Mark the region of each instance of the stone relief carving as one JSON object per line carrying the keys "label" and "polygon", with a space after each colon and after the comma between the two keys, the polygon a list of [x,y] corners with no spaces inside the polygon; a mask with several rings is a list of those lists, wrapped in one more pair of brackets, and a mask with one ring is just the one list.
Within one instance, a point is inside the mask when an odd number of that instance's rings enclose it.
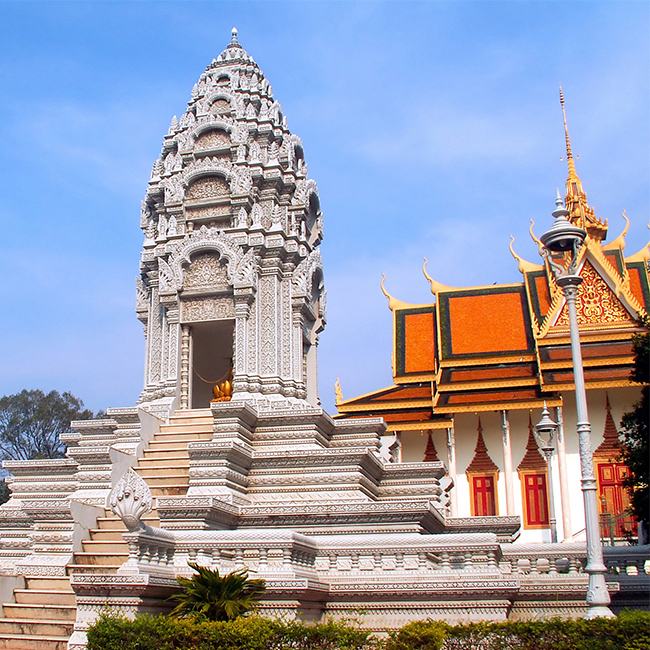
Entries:
{"label": "stone relief carving", "polygon": [[159,288],[162,293],[167,293],[177,291],[181,288],[182,284],[179,276],[163,258],[159,258],[158,261],[159,283]]}
{"label": "stone relief carving", "polygon": [[255,281],[255,274],[256,262],[253,249],[249,249],[249,251],[242,257],[237,266],[235,274],[235,283],[242,285],[253,285]]}
{"label": "stone relief carving", "polygon": [[232,298],[205,298],[203,299],[184,299],[182,303],[183,322],[191,322],[204,321],[234,318],[235,314],[234,304]]}
{"label": "stone relief carving", "polygon": [[293,283],[296,290],[298,292],[311,297],[311,280],[315,271],[318,269],[322,270],[322,258],[320,249],[316,248],[298,266],[294,272],[293,277]]}
{"label": "stone relief carving", "polygon": [[170,252],[169,267],[174,268],[174,278],[183,278],[183,264],[191,264],[191,257],[197,252],[215,251],[219,253],[220,258],[224,258],[226,263],[228,283],[233,285],[234,279],[234,271],[243,254],[240,246],[233,243],[231,237],[218,228],[202,226],[199,230],[195,230],[181,242],[174,243],[167,248]]}
{"label": "stone relief carving", "polygon": [[197,139],[195,145],[195,149],[198,150],[215,149],[221,147],[229,147],[231,142],[230,135],[222,129],[213,129],[203,132]]}
{"label": "stone relief carving", "polygon": [[229,186],[225,179],[219,176],[202,177],[191,182],[187,190],[186,195],[186,199],[205,199],[226,196],[229,192]]}
{"label": "stone relief carving", "polygon": [[107,505],[113,513],[120,517],[129,531],[133,532],[144,527],[141,518],[153,509],[153,500],[151,492],[144,480],[130,467],[111,491],[107,499]]}
{"label": "stone relief carving", "polygon": [[226,288],[228,284],[227,271],[225,265],[213,254],[205,253],[198,256],[193,259],[184,275],[183,282],[183,288],[187,289],[198,288]]}
{"label": "stone relief carving", "polygon": [[149,296],[150,292],[148,288],[145,284],[141,277],[137,276],[136,279],[136,311],[148,311],[148,306]]}
{"label": "stone relief carving", "polygon": [[237,227],[246,227],[248,224],[248,214],[243,206],[239,210],[237,217]]}
{"label": "stone relief carving", "polygon": [[263,211],[261,206],[259,203],[255,203],[252,209],[252,226],[261,226],[263,219]]}

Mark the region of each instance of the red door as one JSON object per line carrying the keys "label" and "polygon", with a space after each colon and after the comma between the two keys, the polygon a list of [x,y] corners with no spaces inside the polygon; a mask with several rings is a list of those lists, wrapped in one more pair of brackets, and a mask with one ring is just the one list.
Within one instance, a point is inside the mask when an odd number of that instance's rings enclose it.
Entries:
{"label": "red door", "polygon": [[549,520],[548,507],[547,478],[545,474],[525,474],[525,508],[526,522],[528,526],[544,527],[550,524]]}
{"label": "red door", "polygon": [[474,516],[491,516],[496,514],[496,506],[494,476],[472,476],[472,486],[474,498]]}
{"label": "red door", "polygon": [[629,532],[636,534],[637,527],[636,523],[631,516],[626,513],[629,506],[629,498],[628,491],[622,482],[628,473],[627,467],[621,463],[602,463],[598,466],[599,497],[602,523],[605,528],[602,535],[611,537],[612,532],[615,538],[622,538]]}

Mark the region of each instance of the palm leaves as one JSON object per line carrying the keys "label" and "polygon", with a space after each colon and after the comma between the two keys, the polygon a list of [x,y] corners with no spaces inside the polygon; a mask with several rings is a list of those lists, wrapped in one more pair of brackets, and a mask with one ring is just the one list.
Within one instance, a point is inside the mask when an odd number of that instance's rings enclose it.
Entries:
{"label": "palm leaves", "polygon": [[244,569],[222,576],[217,569],[213,570],[194,563],[187,564],[198,573],[189,578],[178,577],[177,581],[183,587],[183,591],[168,598],[178,603],[171,612],[172,616],[179,618],[187,617],[199,620],[225,621],[234,619],[247,613],[255,608],[266,589],[265,581],[261,579],[248,579],[248,570]]}

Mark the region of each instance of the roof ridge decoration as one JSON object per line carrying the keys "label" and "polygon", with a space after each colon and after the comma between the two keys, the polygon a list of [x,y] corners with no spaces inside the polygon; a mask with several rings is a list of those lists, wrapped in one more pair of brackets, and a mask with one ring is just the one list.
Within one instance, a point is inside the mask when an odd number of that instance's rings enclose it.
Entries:
{"label": "roof ridge decoration", "polygon": [[499,469],[489,455],[483,436],[481,420],[479,415],[477,428],[478,436],[474,456],[472,460],[465,471],[468,474],[479,474],[498,473]]}
{"label": "roof ridge decoration", "polygon": [[533,471],[545,471],[547,467],[546,462],[541,454],[533,432],[533,426],[530,411],[529,414],[529,422],[528,426],[529,432],[525,454],[517,469],[518,472]]}
{"label": "roof ridge decoration", "polygon": [[[647,264],[650,260],[650,240],[645,246],[636,253],[624,259],[626,263],[644,262]],[[649,221],[646,228],[650,229],[650,223]]]}
{"label": "roof ridge decoration", "polygon": [[625,247],[626,243],[625,238],[629,229],[630,221],[626,214],[626,210],[623,210],[622,215],[626,223],[622,232],[619,236],[609,243],[602,246],[602,251],[618,250],[622,251]]}
{"label": "roof ridge decoration", "polygon": [[511,254],[518,263],[518,269],[520,273],[524,274],[531,271],[538,271],[544,269],[543,265],[535,264],[524,259],[519,256],[514,250],[513,246],[515,238],[511,233],[510,237],[511,239],[509,247]]}
{"label": "roof ridge decoration", "polygon": [[570,213],[569,220],[574,224],[587,231],[590,236],[597,241],[603,241],[606,237],[608,228],[607,221],[603,222],[595,215],[595,211],[587,202],[587,198],[576,170],[569,137],[563,92],[561,85],[559,91],[564,125],[568,170],[566,186],[565,204]]}
{"label": "roof ridge decoration", "polygon": [[448,290],[453,290],[454,287],[447,286],[435,280],[427,273],[426,268],[428,260],[425,256],[422,270],[425,277],[429,282],[431,286],[431,293],[435,296],[437,296],[438,292]]}
{"label": "roof ridge decoration", "polygon": [[430,304],[418,304],[408,303],[400,300],[396,298],[387,292],[384,285],[386,280],[386,276],[382,272],[382,280],[380,284],[381,289],[383,293],[388,300],[389,304],[389,309],[394,312],[400,309],[404,309],[426,307],[430,307]]}

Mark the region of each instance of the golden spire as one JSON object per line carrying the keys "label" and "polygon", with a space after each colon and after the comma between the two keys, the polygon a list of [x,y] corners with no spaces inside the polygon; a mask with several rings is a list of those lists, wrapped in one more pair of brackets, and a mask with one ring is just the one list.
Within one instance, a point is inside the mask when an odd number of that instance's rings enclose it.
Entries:
{"label": "golden spire", "polygon": [[566,187],[565,205],[570,214],[569,218],[572,223],[586,230],[592,238],[599,242],[605,239],[607,234],[607,222],[603,222],[595,216],[594,209],[588,205],[586,195],[576,171],[568,130],[563,92],[561,85],[559,91],[563,118],[567,156],[568,172]]}
{"label": "golden spire", "polygon": [[575,165],[572,153],[567,123],[563,93],[561,84],[559,88],[560,100],[562,109],[564,126],[568,168],[569,172],[567,182],[567,192],[569,189],[569,183],[573,182],[577,182],[581,190],[582,190],[581,184],[576,172]]}

